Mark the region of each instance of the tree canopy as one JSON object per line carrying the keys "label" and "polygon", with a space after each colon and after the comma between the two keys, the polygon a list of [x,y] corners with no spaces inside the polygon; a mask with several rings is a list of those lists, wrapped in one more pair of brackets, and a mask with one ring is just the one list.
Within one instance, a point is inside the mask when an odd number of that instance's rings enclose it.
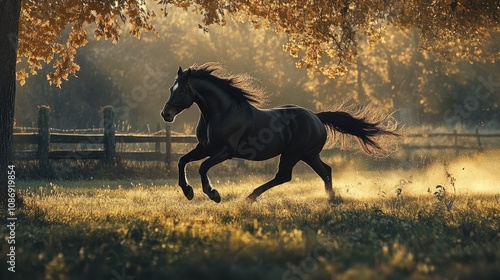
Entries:
{"label": "tree canopy", "polygon": [[[495,0],[411,0],[407,1],[349,0],[295,0],[291,1],[269,0],[218,1],[204,0],[163,0],[149,1],[143,0],[87,1],[68,0],[64,1],[23,1],[19,30],[18,62],[25,58],[26,64],[17,71],[17,78],[23,84],[25,79],[42,68],[42,63],[52,64],[54,70],[46,76],[50,83],[60,86],[61,82],[78,71],[79,67],[74,61],[77,50],[88,42],[88,35],[83,26],[91,24],[95,27],[93,37],[109,39],[117,43],[123,31],[123,23],[128,22],[129,32],[139,38],[143,32],[155,31],[153,24],[158,4],[163,16],[167,16],[173,5],[200,14],[200,27],[207,31],[211,24],[225,25],[227,17],[244,22],[251,22],[254,28],[269,28],[287,35],[288,40],[284,45],[284,50],[294,57],[298,68],[306,67],[311,75],[321,73],[329,77],[345,74],[348,70],[348,65],[355,63],[360,42],[374,43],[383,40],[386,29],[391,26],[404,30],[417,30],[420,49],[436,51],[438,58],[450,60],[455,57],[471,60],[494,60],[499,53],[498,47],[487,46],[487,38],[500,30],[500,3]],[[72,31],[64,39],[60,36],[69,23]]]}
{"label": "tree canopy", "polygon": [[[118,42],[121,31],[119,21],[128,21],[130,28],[129,32],[140,38],[142,31],[152,31],[153,27],[149,22],[155,15],[147,10],[144,1],[129,0],[113,1],[86,1],[68,0],[66,1],[22,1],[19,28],[18,63],[24,56],[28,65],[17,72],[17,78],[23,85],[25,80],[30,74],[35,75],[42,67],[42,62],[53,63],[54,71],[46,76],[50,83],[60,86],[62,80],[67,80],[69,75],[73,75],[81,68],[74,61],[77,49],[87,44],[88,33],[83,28],[85,24],[95,24],[94,36],[98,39],[102,38],[111,39],[114,43]],[[69,23],[71,27],[71,31],[67,37],[62,40],[61,35]]]}

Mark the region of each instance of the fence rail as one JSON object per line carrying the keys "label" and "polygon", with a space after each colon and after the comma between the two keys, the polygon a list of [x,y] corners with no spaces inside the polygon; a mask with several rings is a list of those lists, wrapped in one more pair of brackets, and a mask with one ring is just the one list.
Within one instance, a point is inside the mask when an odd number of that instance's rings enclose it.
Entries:
{"label": "fence rail", "polygon": [[[78,133],[69,133],[62,130],[49,128],[49,109],[45,106],[40,106],[38,114],[38,129],[23,128],[24,131],[28,130],[33,132],[19,132],[13,134],[13,141],[16,146],[25,145],[37,145],[37,150],[28,152],[24,149],[14,150],[14,158],[18,160],[38,160],[41,167],[47,167],[50,160],[61,160],[65,159],[76,160],[101,160],[105,162],[112,162],[117,158],[125,160],[150,161],[164,161],[170,167],[171,162],[181,156],[172,151],[172,143],[198,143],[195,135],[172,135],[170,125],[166,125],[165,131],[153,135],[135,134],[115,134],[114,119],[114,114],[111,106],[104,108],[103,113],[104,128],[94,129],[77,129]],[[474,133],[458,133],[454,131],[450,133],[419,133],[407,135],[406,139],[412,139],[403,144],[403,149],[413,150],[420,149],[454,149],[458,150],[469,149],[481,149],[495,147],[500,147],[500,134],[481,134],[477,128]],[[117,143],[155,143],[155,150],[147,152],[116,152]],[[59,150],[50,150],[50,143],[93,145],[101,145],[101,149]],[[423,139],[427,141],[425,145],[415,143],[414,139]],[[468,146],[458,139],[469,138]],[[165,153],[161,153],[160,144],[165,143]],[[499,139],[493,143],[483,143],[489,139]],[[157,123],[157,130],[160,131],[160,125]],[[442,139],[436,143],[435,138]],[[447,140],[443,145],[443,137]],[[98,130],[102,133],[94,133]]]}
{"label": "fence rail", "polygon": [[[50,133],[50,143],[80,144],[102,144],[105,138],[103,134],[85,134],[63,133]],[[166,135],[155,135],[133,134],[116,134],[115,137],[116,143],[162,143],[166,141]],[[38,144],[39,138],[39,133],[14,133],[14,143],[19,144]],[[172,135],[172,142],[179,143],[197,143],[196,137],[193,135]]]}
{"label": "fence rail", "polygon": [[[476,127],[475,133],[459,133],[455,130],[450,133],[418,133],[410,134],[406,137],[409,139],[413,139],[420,138],[424,139],[445,138],[452,140],[447,144],[442,144],[442,143],[431,145],[431,143],[427,143],[426,145],[420,145],[404,143],[403,148],[412,150],[413,149],[457,149],[455,150],[466,149],[470,150],[473,149],[478,149],[500,147],[500,133],[495,133],[481,134]],[[468,145],[464,145],[463,141],[459,141],[459,138],[471,138],[475,141]],[[483,140],[495,139],[495,138],[499,140],[494,143],[489,143],[485,144]]]}

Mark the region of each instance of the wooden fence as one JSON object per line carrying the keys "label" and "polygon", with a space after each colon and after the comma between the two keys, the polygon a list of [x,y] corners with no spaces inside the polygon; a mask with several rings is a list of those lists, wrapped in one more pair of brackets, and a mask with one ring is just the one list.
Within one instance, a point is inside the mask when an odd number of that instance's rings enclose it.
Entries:
{"label": "wooden fence", "polygon": [[[179,155],[172,152],[172,143],[197,143],[197,138],[193,135],[172,135],[169,123],[166,126],[165,133],[161,135],[127,134],[115,134],[114,115],[113,107],[108,106],[103,109],[103,133],[72,133],[50,132],[48,120],[49,120],[49,108],[45,106],[40,106],[38,113],[38,128],[36,132],[30,132],[14,133],[13,138],[13,142],[16,146],[23,145],[36,145],[37,149],[33,151],[27,151],[23,149],[13,151],[15,160],[38,160],[41,168],[45,168],[49,165],[49,160],[101,160],[106,163],[111,163],[118,159],[144,161],[163,161],[169,165]],[[155,143],[155,151],[133,152],[116,152],[116,143]],[[102,146],[102,149],[68,150],[50,150],[50,143],[69,144],[78,144],[86,146],[98,144]],[[162,153],[160,147],[161,142],[165,144],[165,153]],[[160,130],[159,123],[156,130]]]}
{"label": "wooden fence", "polygon": [[[480,150],[486,148],[500,148],[500,133],[492,134],[481,134],[477,128],[476,128],[474,133],[458,133],[455,129],[450,133],[416,133],[407,135],[407,143],[403,144],[403,148],[411,150],[420,149],[436,149],[440,150],[444,149],[467,150],[473,150],[475,149]],[[412,143],[416,139],[423,139],[426,144],[416,144]],[[463,139],[469,139],[468,143],[464,143]],[[496,141],[491,142],[490,139],[495,139]],[[441,139],[437,141],[434,139]],[[489,143],[483,143],[487,141]]]}
{"label": "wooden fence", "polygon": [[[172,135],[170,125],[166,125],[165,133],[161,135],[127,134],[115,134],[114,114],[112,106],[105,107],[103,111],[103,133],[83,133],[50,132],[49,125],[49,107],[41,106],[38,113],[38,128],[36,132],[13,133],[13,141],[15,145],[38,145],[35,151],[14,150],[14,158],[18,160],[38,160],[41,167],[44,168],[48,166],[50,160],[85,160],[89,159],[100,160],[106,163],[112,163],[117,159],[143,161],[163,161],[170,167],[171,162],[181,156],[172,151],[172,143],[198,143],[195,135]],[[456,150],[494,148],[500,148],[500,134],[481,134],[477,128],[474,133],[458,133],[454,131],[450,133],[430,133],[410,134],[402,148],[411,150],[422,149],[452,149]],[[155,150],[142,152],[116,152],[116,143],[155,143]],[[50,143],[73,144],[96,144],[101,145],[102,149],[86,150],[50,150]],[[161,153],[160,144],[165,143],[165,153]],[[492,139],[499,139],[491,143],[482,143]],[[426,144],[415,144],[419,139]],[[158,123],[157,130],[161,131]]]}

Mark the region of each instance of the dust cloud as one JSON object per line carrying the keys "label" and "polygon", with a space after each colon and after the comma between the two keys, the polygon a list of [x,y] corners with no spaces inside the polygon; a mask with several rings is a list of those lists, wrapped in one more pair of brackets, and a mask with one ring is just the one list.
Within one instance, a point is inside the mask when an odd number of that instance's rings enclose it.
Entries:
{"label": "dust cloud", "polygon": [[338,193],[343,196],[357,199],[372,198],[388,198],[403,195],[419,196],[424,195],[431,195],[435,192],[438,185],[443,186],[448,193],[455,193],[454,188],[457,195],[482,194],[489,195],[500,195],[500,150],[487,150],[472,156],[460,157],[445,161],[437,161],[424,167],[403,170],[373,171],[360,170],[354,165],[334,174],[333,183]]}

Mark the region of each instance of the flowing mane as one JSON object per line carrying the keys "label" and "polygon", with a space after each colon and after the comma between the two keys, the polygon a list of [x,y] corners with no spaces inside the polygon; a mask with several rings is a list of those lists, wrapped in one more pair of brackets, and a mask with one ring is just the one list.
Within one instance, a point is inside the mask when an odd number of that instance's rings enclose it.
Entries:
{"label": "flowing mane", "polygon": [[253,82],[255,79],[247,74],[230,74],[221,63],[209,62],[201,65],[195,64],[189,68],[192,69],[191,76],[201,79],[210,81],[220,87],[240,103],[244,103],[251,104],[257,107],[262,107],[266,102],[265,94],[264,90],[255,86]]}

